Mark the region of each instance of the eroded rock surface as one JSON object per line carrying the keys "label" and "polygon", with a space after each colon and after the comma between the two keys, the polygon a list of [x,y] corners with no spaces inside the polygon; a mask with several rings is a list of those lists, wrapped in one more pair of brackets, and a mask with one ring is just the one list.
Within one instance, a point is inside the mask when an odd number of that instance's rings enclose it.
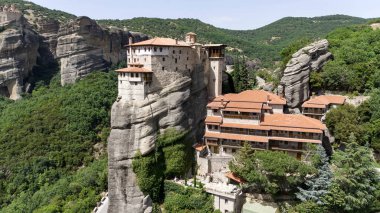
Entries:
{"label": "eroded rock surface", "polygon": [[[149,94],[147,99],[143,101],[127,101],[122,99],[114,103],[111,114],[111,124],[112,128],[108,143],[109,175],[109,193],[110,203],[108,213],[125,212],[134,212],[139,213],[151,211],[151,202],[149,197],[145,197],[138,187],[136,181],[136,177],[132,170],[132,161],[138,149],[143,154],[150,153],[155,147],[155,141],[158,134],[168,128],[175,128],[179,130],[192,130],[190,137],[194,137],[194,142],[202,137],[204,129],[203,119],[206,117],[206,108],[208,97],[207,87],[208,71],[204,70],[204,66],[197,66],[191,73],[187,72],[179,73],[181,72],[166,72],[167,81],[160,81],[162,88]],[[198,63],[202,63],[202,58],[200,58]],[[209,63],[207,59],[205,63]]]}
{"label": "eroded rock surface", "polygon": [[138,34],[133,34],[116,28],[106,29],[101,28],[95,21],[87,17],[80,17],[62,26],[59,31],[56,52],[56,57],[60,60],[61,68],[61,81],[62,85],[70,83],[74,83],[76,79],[86,76],[90,72],[107,68],[111,64],[116,64],[126,59],[126,49],[124,46],[128,44],[128,37],[133,36],[135,42],[147,39],[147,36]]}
{"label": "eroded rock surface", "polygon": [[36,64],[37,60],[39,44],[39,35],[34,31],[31,28],[25,19],[21,16],[16,19],[9,22],[3,25],[4,29],[0,34],[0,95],[8,97],[12,99],[19,99],[22,91],[25,79],[31,74],[33,68]]}
{"label": "eroded rock surface", "polygon": [[287,99],[287,103],[290,108],[294,108],[297,107],[309,98],[310,93],[309,82],[310,76],[310,72],[320,70],[328,60],[332,59],[332,53],[328,52],[328,48],[329,42],[325,39],[318,41],[313,43],[299,50],[293,54],[291,60],[287,64],[282,77],[280,85],[278,89],[278,94],[283,96]]}

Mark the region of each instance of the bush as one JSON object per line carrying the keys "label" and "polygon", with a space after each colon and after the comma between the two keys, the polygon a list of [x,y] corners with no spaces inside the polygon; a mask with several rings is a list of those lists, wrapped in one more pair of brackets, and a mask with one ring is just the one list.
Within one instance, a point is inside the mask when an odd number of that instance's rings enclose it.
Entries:
{"label": "bush", "polygon": [[156,142],[157,147],[155,151],[144,156],[139,153],[137,153],[132,163],[133,169],[137,176],[137,181],[140,188],[144,194],[149,194],[154,202],[162,202],[163,196],[163,182],[165,178],[172,178],[175,176],[184,176],[184,174],[190,170],[193,160],[192,147],[187,132],[181,132],[174,129],[167,129],[163,134],[159,136]]}

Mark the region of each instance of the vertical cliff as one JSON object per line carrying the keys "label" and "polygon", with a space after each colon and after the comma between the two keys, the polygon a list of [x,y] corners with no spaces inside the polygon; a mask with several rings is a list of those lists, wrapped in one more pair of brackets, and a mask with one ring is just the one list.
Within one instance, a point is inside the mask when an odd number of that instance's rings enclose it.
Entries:
{"label": "vertical cliff", "polygon": [[135,41],[145,40],[148,36],[137,34],[132,34],[129,32],[114,28],[104,29],[99,26],[95,21],[87,17],[78,17],[78,18],[67,23],[61,26],[58,33],[58,38],[56,50],[56,56],[60,62],[61,80],[62,85],[75,82],[75,80],[84,77],[89,73],[96,70],[103,70],[112,64],[116,64],[126,59],[126,49],[124,46],[128,44],[128,37],[133,36]]}
{"label": "vertical cliff", "polygon": [[204,129],[203,121],[206,115],[206,107],[208,98],[207,87],[208,81],[209,63],[208,58],[205,56],[196,59],[196,66],[189,72],[177,72],[173,70],[163,71],[157,71],[156,76],[165,75],[166,79],[159,80],[156,84],[160,84],[161,89],[152,91],[144,101],[127,101],[122,99],[114,103],[111,114],[111,124],[112,128],[108,143],[109,171],[109,212],[148,212],[151,210],[150,205],[150,198],[144,196],[137,186],[136,177],[132,170],[132,161],[137,151],[139,151],[144,155],[155,149],[155,141],[158,134],[168,128],[175,128],[179,130],[191,130],[191,135],[198,139],[202,137]]}
{"label": "vertical cliff", "polygon": [[22,91],[25,80],[30,74],[33,68],[36,64],[38,54],[39,42],[39,36],[30,26],[24,18],[20,15],[12,19],[8,22],[2,22],[1,27],[3,31],[0,34],[0,95],[8,97],[12,99],[19,99]]}

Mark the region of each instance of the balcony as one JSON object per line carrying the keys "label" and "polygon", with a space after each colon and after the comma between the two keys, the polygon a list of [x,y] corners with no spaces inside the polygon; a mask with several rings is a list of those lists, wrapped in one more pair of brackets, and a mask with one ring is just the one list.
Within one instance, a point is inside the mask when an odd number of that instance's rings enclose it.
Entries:
{"label": "balcony", "polygon": [[233,141],[223,140],[222,145],[229,146],[237,147],[241,147],[242,145],[241,141]]}
{"label": "balcony", "polygon": [[259,120],[259,116],[246,115],[238,114],[232,114],[224,113],[223,116],[224,118],[239,119]]}
{"label": "balcony", "polygon": [[315,114],[322,115],[326,112],[325,111],[324,109],[314,108],[303,108],[303,114]]}
{"label": "balcony", "polygon": [[320,140],[320,134],[318,133],[308,133],[308,135],[304,132],[284,132],[272,131],[272,132],[271,136],[276,137],[293,138],[303,139],[307,139]]}

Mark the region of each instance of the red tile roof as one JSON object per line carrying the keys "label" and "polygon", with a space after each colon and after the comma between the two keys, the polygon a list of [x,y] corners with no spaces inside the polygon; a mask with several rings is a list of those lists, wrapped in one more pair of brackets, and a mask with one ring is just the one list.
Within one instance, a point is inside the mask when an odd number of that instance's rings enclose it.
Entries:
{"label": "red tile roof", "polygon": [[152,71],[142,67],[127,67],[129,68],[124,68],[116,70],[116,72],[132,73],[152,73]]}
{"label": "red tile roof", "polygon": [[270,92],[269,92],[262,90],[247,90],[238,94],[234,94],[232,93],[223,95],[224,99],[227,100],[237,102],[248,102],[265,103],[269,102],[271,104],[275,104],[284,105],[286,104],[286,100]]}
{"label": "red tile roof", "polygon": [[194,145],[193,146],[193,147],[195,150],[200,152],[201,151],[206,148],[206,145],[203,145],[198,143]]}
{"label": "red tile roof", "polygon": [[134,43],[129,46],[170,46],[187,47],[191,47],[191,46],[183,41],[179,41],[174,39],[168,38],[161,38],[158,37],[151,39],[135,43]]}
{"label": "red tile roof", "polygon": [[343,96],[335,95],[321,95],[323,96],[318,96],[307,101],[303,103],[302,107],[313,108],[325,108],[326,106],[331,104],[342,105],[345,103],[345,99],[347,99]]}
{"label": "red tile roof", "polygon": [[225,175],[226,177],[239,183],[245,183],[245,181],[241,178],[237,176],[233,173],[231,172],[227,172]]}
{"label": "red tile roof", "polygon": [[264,118],[260,125],[265,126],[284,127],[295,128],[314,129],[321,130],[325,130],[326,128],[327,127],[318,120],[303,115],[295,114],[269,114],[262,117],[264,117]]}
{"label": "red tile roof", "polygon": [[[233,94],[231,93],[216,97],[216,98],[206,106],[213,109],[219,108],[223,108],[227,107],[227,108],[250,109],[256,109],[261,111],[261,109],[272,109],[271,105],[286,105],[286,100],[272,93],[266,91],[260,90],[248,90],[242,92],[238,94]],[[267,102],[269,105],[268,107]]]}
{"label": "red tile roof", "polygon": [[205,120],[205,123],[214,123],[218,124],[222,123],[222,117],[214,116],[207,116]]}

